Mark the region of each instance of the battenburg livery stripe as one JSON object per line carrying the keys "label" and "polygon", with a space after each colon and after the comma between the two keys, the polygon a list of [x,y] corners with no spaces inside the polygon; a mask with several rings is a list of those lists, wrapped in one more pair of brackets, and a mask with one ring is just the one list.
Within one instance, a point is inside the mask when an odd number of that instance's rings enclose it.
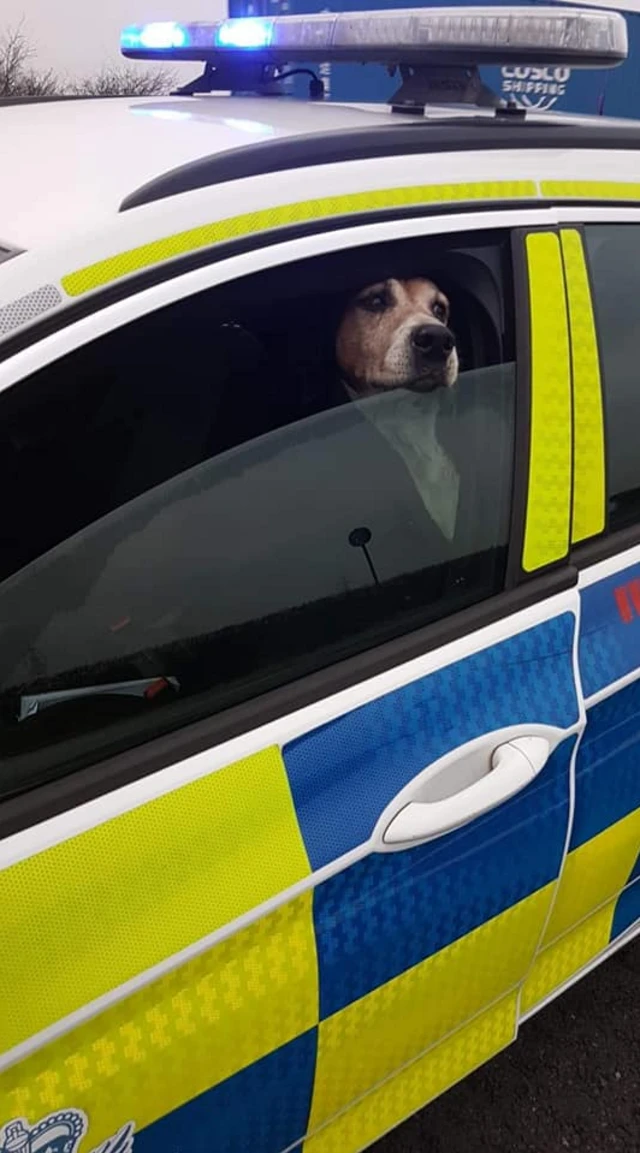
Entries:
{"label": "battenburg livery stripe", "polygon": [[[77,1021],[155,980],[154,966],[182,963],[182,950],[202,951],[214,943],[207,939],[245,917],[258,918],[262,906],[275,899],[287,907],[292,888],[314,885],[314,871],[336,864],[335,874],[315,889],[314,918],[321,972],[321,1017],[327,1016],[450,943],[446,933],[433,937],[434,927],[449,925],[447,893],[437,922],[430,914],[439,900],[435,887],[451,872],[450,884],[459,883],[458,842],[464,843],[463,861],[474,859],[473,875],[465,880],[465,916],[455,923],[459,937],[556,878],[565,837],[569,742],[562,743],[535,785],[498,812],[442,841],[402,854],[374,856],[341,868],[345,853],[366,847],[382,810],[428,763],[485,733],[529,719],[567,731],[579,721],[572,662],[575,616],[566,612],[396,689],[278,749],[272,747],[168,792],[0,871],[0,934],[11,943],[1,975],[9,990],[0,1027],[1,1052],[7,1065],[53,1036],[79,1025]],[[361,949],[385,911],[393,888],[395,917],[405,903],[409,913],[384,947]],[[340,951],[349,940],[356,943],[361,964]],[[483,838],[497,820],[488,852]],[[465,700],[465,710],[452,710],[451,700]],[[504,885],[503,852],[511,883]],[[443,852],[451,857],[446,870],[439,861]],[[476,902],[469,898],[480,883]]]}
{"label": "battenburg livery stripe", "polygon": [[[522,1011],[528,1013],[602,955],[611,942],[631,929],[640,916],[640,775],[637,770],[639,750],[640,679],[597,701],[587,709],[587,726],[579,746],[575,772],[575,808],[568,853],[554,905],[541,948],[523,991]],[[636,579],[637,565],[587,586],[582,592],[580,664],[585,691],[602,689],[637,666],[636,616],[620,612],[615,593]]]}
{"label": "battenburg livery stripe", "polygon": [[[235,1107],[224,1123],[237,1127],[248,1113],[255,1126],[273,1122],[274,1111],[260,1108],[260,1093],[268,1095],[278,1081],[282,1082],[275,1101],[283,1111],[283,1123],[299,1116],[297,1098],[308,1103],[301,1121],[292,1122],[281,1148],[304,1135],[314,1074],[318,1005],[318,982],[310,892],[288,903],[39,1050],[0,1075],[0,1124],[16,1117],[37,1117],[73,1104],[89,1116],[93,1146],[107,1139],[116,1127],[134,1119],[137,1133],[226,1082],[219,1100]],[[210,1142],[212,1126],[222,1124],[212,1096],[206,1129]],[[197,1148],[196,1135],[189,1127],[190,1147]],[[263,1143],[249,1141],[246,1147],[261,1150]],[[46,954],[39,972],[46,974]],[[228,1147],[217,1141],[219,1151]]]}
{"label": "battenburg livery stripe", "polygon": [[640,183],[626,182],[513,180],[421,185],[346,194],[296,202],[234,216],[182,231],[135,247],[62,276],[62,287],[69,296],[83,295],[123,277],[193,251],[258,233],[302,223],[369,212],[433,204],[481,203],[491,204],[543,199],[640,201]]}
{"label": "battenburg livery stripe", "polygon": [[[640,563],[635,563],[584,587],[580,592],[582,606],[579,645],[579,661],[584,694],[587,700],[622,678],[633,674],[638,669],[640,648]],[[640,709],[640,695],[634,698],[634,703]],[[640,685],[634,692],[640,694]]]}
{"label": "battenburg livery stripe", "polygon": [[0,1049],[2,1053],[291,887],[311,872],[280,751],[272,747],[129,811],[56,846],[28,858],[0,872],[0,938],[12,946],[3,950],[2,979],[7,990],[0,1019]]}
{"label": "battenburg livery stripe", "polygon": [[301,201],[231,217],[193,228],[133,248],[68,274],[62,278],[62,286],[69,296],[78,296],[143,269],[199,249],[234,240],[252,234],[333,217],[432,204],[514,201],[535,198],[538,189],[534,181],[499,181],[420,185],[353,193]]}
{"label": "battenburg livery stripe", "polygon": [[522,566],[527,573],[566,557],[569,547],[571,508],[572,476],[571,380],[568,329],[560,241],[556,233],[537,232],[527,236],[526,245],[530,306],[531,410],[529,458],[529,479]]}
{"label": "battenburg livery stripe", "polygon": [[611,931],[611,938],[612,942],[621,937],[626,933],[634,930],[640,934],[640,855],[628,886],[624,889],[617,902],[614,914]]}
{"label": "battenburg livery stripe", "polygon": [[[4,1153],[41,1153],[4,1147],[20,1118],[25,1131],[67,1109],[88,1117],[90,1149],[116,1153],[101,1146],[134,1124],[136,1146],[174,1144],[187,1131],[192,1150],[209,1148],[214,1125],[219,1153],[246,1146],[258,1153],[277,1153],[297,1142],[342,1140],[333,1117],[373,1085],[381,1110],[374,1124],[384,1127],[388,1082],[403,1110],[413,1098],[414,1072],[399,1073],[404,1063],[428,1060],[427,1093],[438,1091],[450,1060],[461,1075],[512,1037],[516,1027],[514,988],[525,978],[548,916],[562,859],[569,813],[569,771],[579,717],[572,668],[575,615],[567,612],[419,679],[352,712],[349,733],[340,717],[317,730],[317,744],[307,745],[307,787],[323,800],[315,814],[338,872],[315,884],[309,857],[317,863],[322,840],[312,838],[300,780],[292,789],[287,745],[235,763],[11,866],[1,874],[3,937],[11,941],[9,978],[19,995],[6,998],[5,1036],[17,1044],[35,1030],[34,1044],[0,1073],[0,1150]],[[359,820],[345,827],[342,817],[370,794],[377,807],[415,771],[414,758],[431,756],[430,732],[452,749],[488,723],[502,728],[529,715],[569,732],[530,787],[469,827],[406,853],[371,854],[349,865],[334,856],[344,842],[363,837]],[[264,901],[276,891],[282,903],[159,976],[141,968]],[[101,1011],[70,1026],[61,1016],[109,986],[115,996]],[[367,755],[367,740],[377,740],[382,725],[388,780]],[[498,1032],[474,1024],[492,1003],[503,1005]],[[359,749],[363,754],[345,767],[319,754]],[[350,782],[352,805],[341,802],[333,789],[338,779]],[[123,997],[117,985],[138,967],[142,977]],[[465,893],[456,919],[451,917],[451,892]],[[385,1044],[365,1043],[375,1021]],[[46,1044],[36,1030],[58,1022]],[[302,883],[310,889],[287,898],[287,890]],[[465,699],[466,710],[451,710],[451,699]],[[358,1141],[364,1113],[356,1126],[347,1142]]]}
{"label": "battenburg livery stripe", "polygon": [[576,229],[561,229],[561,242],[569,313],[574,413],[572,543],[576,544],[603,531],[605,524],[605,453],[603,407],[597,337],[586,262],[581,235]]}
{"label": "battenburg livery stripe", "polygon": [[565,201],[569,200],[590,201],[619,201],[623,202],[640,200],[640,182],[589,180],[542,180],[540,184],[541,195],[545,198]]}
{"label": "battenburg livery stripe", "polygon": [[[472,1018],[523,979],[532,961],[556,887],[551,883],[459,939],[455,944],[439,951],[324,1020],[319,1025],[317,1068],[310,1122],[312,1132],[363,1095],[372,1085],[381,1084],[418,1054],[428,1051],[441,1039]],[[510,1027],[515,1032],[515,1016]]]}
{"label": "battenburg livery stripe", "polygon": [[358,1153],[502,1050],[516,1037],[517,995],[514,991],[489,1008],[433,1049],[418,1058],[356,1102],[332,1122],[308,1138],[304,1145],[304,1153]]}

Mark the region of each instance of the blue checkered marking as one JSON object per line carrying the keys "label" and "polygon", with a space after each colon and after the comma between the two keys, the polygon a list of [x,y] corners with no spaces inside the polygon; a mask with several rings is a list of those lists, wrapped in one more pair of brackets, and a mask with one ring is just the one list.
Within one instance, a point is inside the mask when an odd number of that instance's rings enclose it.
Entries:
{"label": "blue checkered marking", "polygon": [[283,751],[299,822],[313,870],[319,869],[368,839],[382,811],[400,790],[436,759],[489,731],[516,724],[545,723],[567,729],[579,719],[572,662],[572,648],[575,620],[572,613],[564,613],[383,696],[288,744]]}
{"label": "blue checkered marking", "polygon": [[635,881],[640,879],[640,852],[633,869],[627,883],[630,884]]}
{"label": "blue checkered marking", "polygon": [[478,927],[558,876],[568,827],[570,766],[575,737],[568,738],[559,746],[538,778],[526,790],[472,824],[423,846],[392,854],[373,854],[320,885],[314,893],[314,913],[320,982],[320,1015],[322,1020]]}
{"label": "blue checkered marking", "polygon": [[640,577],[640,563],[620,571],[581,590],[581,620],[579,646],[579,660],[584,696],[589,697],[640,666],[640,617],[631,604],[633,615],[630,623],[625,623],[619,612],[614,593],[615,589]]}
{"label": "blue checkered marking", "polygon": [[617,902],[614,915],[610,940],[613,941],[638,921],[640,923],[640,857],[635,871],[636,875],[633,880],[623,891]]}
{"label": "blue checkered marking", "polygon": [[279,1153],[304,1137],[307,1130],[316,1060],[317,1029],[312,1029],[274,1051],[223,1082],[162,1117],[135,1135],[135,1153],[212,1153],[244,1153]]}
{"label": "blue checkered marking", "polygon": [[576,791],[575,814],[570,848],[574,849],[597,835],[610,826],[640,807],[640,681],[631,684],[588,710],[587,725],[576,759]]}

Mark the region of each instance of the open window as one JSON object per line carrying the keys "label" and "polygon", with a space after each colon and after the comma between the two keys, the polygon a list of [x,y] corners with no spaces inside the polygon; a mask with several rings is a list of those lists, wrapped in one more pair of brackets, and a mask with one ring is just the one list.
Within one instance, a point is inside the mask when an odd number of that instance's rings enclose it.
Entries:
{"label": "open window", "polygon": [[[10,792],[251,698],[491,597],[504,587],[512,483],[515,397],[514,326],[509,234],[499,233],[371,246],[270,269],[177,302],[73,352],[0,396],[0,462],[3,490],[14,495],[2,524],[0,605],[0,791]],[[448,298],[459,367],[454,387],[429,390],[399,385],[354,398],[336,360],[336,332],[349,301],[367,285],[428,277]],[[398,323],[412,329],[406,308]]]}

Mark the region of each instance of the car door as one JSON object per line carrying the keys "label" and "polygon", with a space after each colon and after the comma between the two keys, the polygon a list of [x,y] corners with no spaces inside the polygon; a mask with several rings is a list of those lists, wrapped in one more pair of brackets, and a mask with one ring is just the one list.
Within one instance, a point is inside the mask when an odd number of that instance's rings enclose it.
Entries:
{"label": "car door", "polygon": [[[48,1148],[145,1149],[282,1151],[304,1140],[309,1149],[359,1150],[511,1042],[517,1031],[519,997],[553,908],[570,826],[572,764],[585,717],[574,662],[579,597],[569,564],[572,442],[569,347],[560,240],[545,211],[505,211],[370,224],[344,252],[340,233],[328,234],[322,259],[304,238],[210,265],[204,293],[177,276],[172,305],[152,287],[121,307],[107,336],[59,334],[2,365],[3,483],[22,496],[6,513],[2,608],[2,826],[0,888],[3,1001],[0,1090],[3,1153]],[[409,257],[448,273],[467,359],[455,390],[411,403],[449,457],[447,508],[455,491],[453,526],[443,531],[442,484],[427,493],[380,417],[381,404],[318,403],[315,346],[305,373],[291,353],[298,332],[308,354],[313,336],[293,312],[325,284],[325,318],[336,287]],[[217,374],[202,392],[199,351],[214,341]],[[260,324],[265,307],[290,326],[271,345]]]}
{"label": "car door", "polygon": [[580,622],[579,665],[588,721],[576,757],[575,808],[569,851],[558,896],[545,935],[544,944],[522,996],[524,1012],[537,1006],[638,931],[640,921],[640,696],[638,691],[640,618],[638,528],[640,521],[640,473],[634,430],[639,410],[635,363],[640,346],[633,311],[639,277],[633,255],[640,244],[640,223],[636,209],[562,210],[567,222],[561,232],[571,318],[574,379],[576,455],[573,554],[580,571]]}

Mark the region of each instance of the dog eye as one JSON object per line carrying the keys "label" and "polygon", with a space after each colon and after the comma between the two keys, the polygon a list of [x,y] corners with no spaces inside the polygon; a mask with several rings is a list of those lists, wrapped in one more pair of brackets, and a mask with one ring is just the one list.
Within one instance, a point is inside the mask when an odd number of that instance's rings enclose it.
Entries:
{"label": "dog eye", "polygon": [[359,306],[366,310],[374,313],[384,311],[389,305],[388,294],[384,291],[379,291],[360,298],[358,302]]}
{"label": "dog eye", "polygon": [[433,316],[438,320],[444,323],[447,319],[447,309],[445,305],[441,303],[437,302],[433,305],[432,310]]}

